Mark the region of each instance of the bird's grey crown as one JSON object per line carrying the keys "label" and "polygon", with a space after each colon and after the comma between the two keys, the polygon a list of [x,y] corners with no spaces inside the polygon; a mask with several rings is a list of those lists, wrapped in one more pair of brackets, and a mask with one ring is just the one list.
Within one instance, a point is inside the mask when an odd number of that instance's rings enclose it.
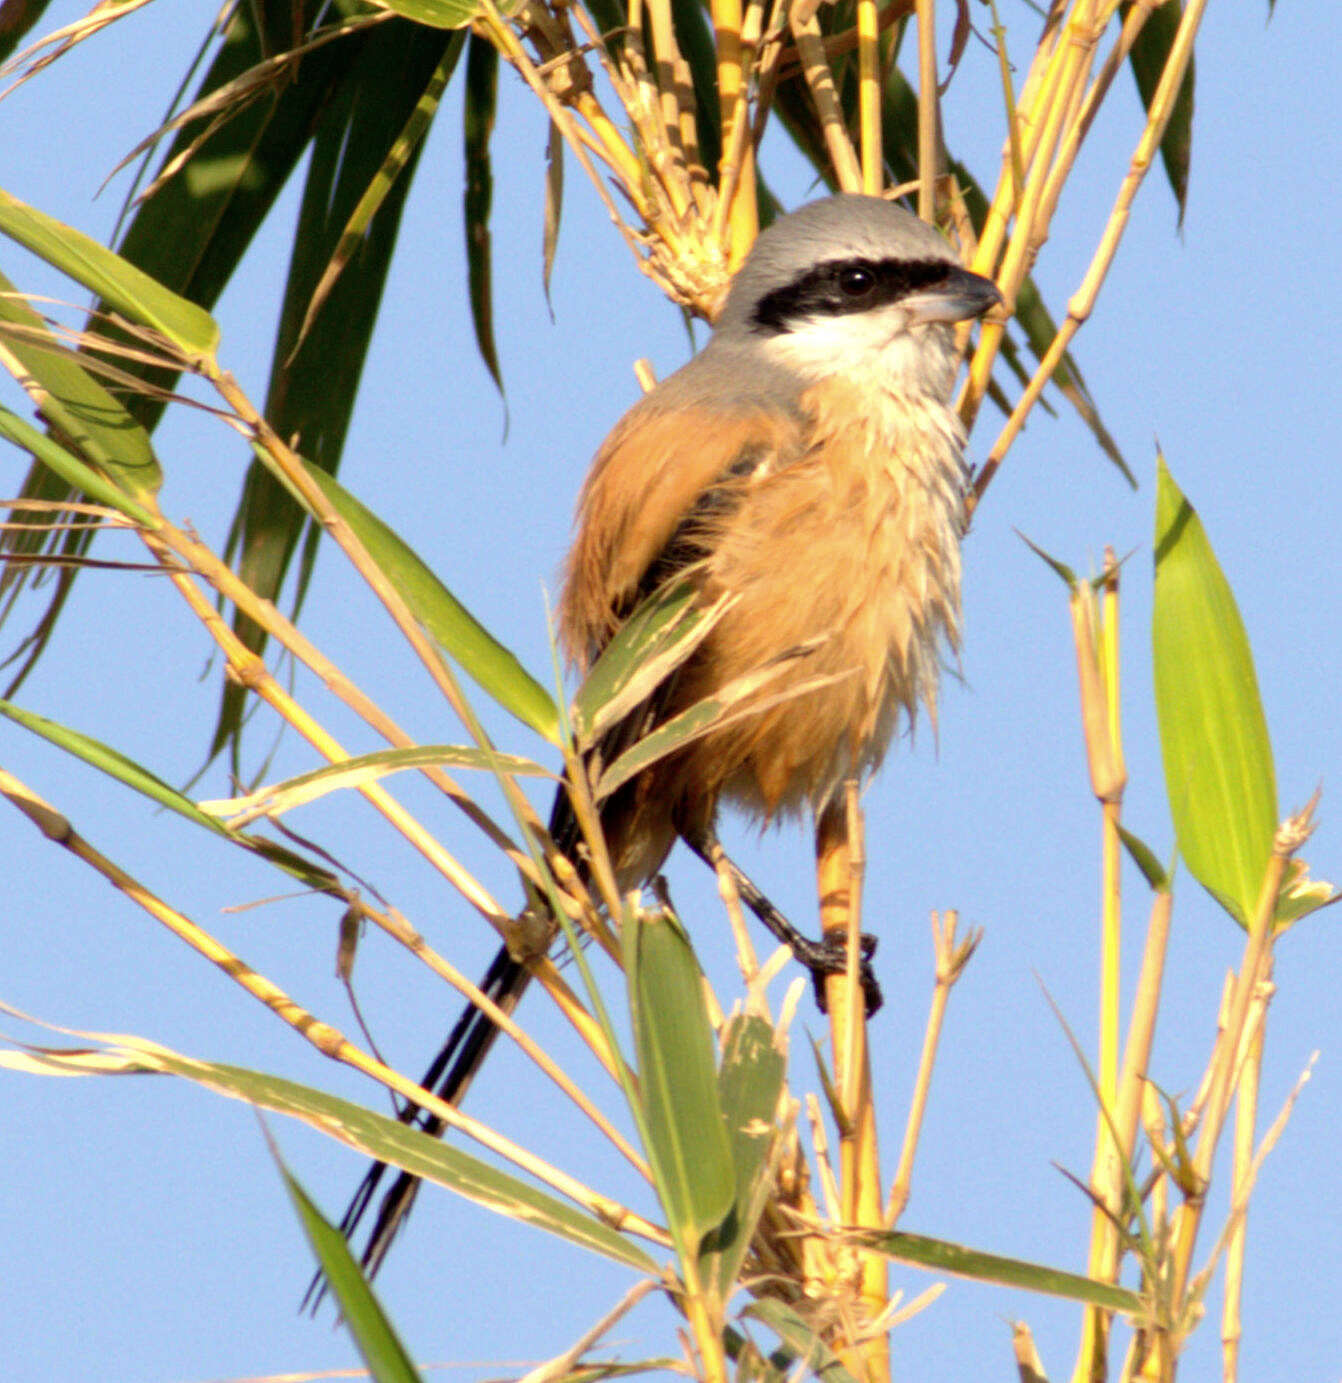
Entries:
{"label": "bird's grey crown", "polygon": [[729,337],[749,332],[755,324],[757,310],[765,300],[814,274],[818,266],[844,261],[928,263],[933,262],[959,263],[952,249],[932,227],[900,207],[881,198],[859,194],[839,194],[808,204],[784,217],[762,232],[735,278],[717,322],[716,335]]}

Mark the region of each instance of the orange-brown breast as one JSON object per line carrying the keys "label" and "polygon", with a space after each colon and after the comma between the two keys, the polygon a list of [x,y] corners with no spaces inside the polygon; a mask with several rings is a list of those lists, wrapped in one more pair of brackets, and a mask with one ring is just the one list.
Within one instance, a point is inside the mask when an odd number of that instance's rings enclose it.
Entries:
{"label": "orange-brown breast", "polygon": [[[561,604],[561,628],[568,648],[580,663],[610,638],[649,569],[705,490],[716,484],[722,501],[708,511],[697,539],[705,557],[694,570],[708,600],[730,590],[736,602],[677,678],[664,717],[791,652],[804,648],[753,699],[761,709],[721,728],[646,773],[632,796],[640,822],[620,832],[633,855],[629,877],[659,867],[676,820],[714,812],[719,796],[730,797],[766,821],[781,812],[822,807],[850,774],[861,775],[878,765],[902,710],[911,720],[919,700],[934,710],[941,644],[957,639],[962,482],[958,426],[935,399],[911,405],[831,379],[804,394],[799,415],[760,411],[719,419],[653,415],[640,426],[637,408],[599,455],[583,493]],[[753,469],[725,480],[734,459],[750,449],[763,458]],[[638,833],[651,837],[640,850],[628,843]],[[827,684],[788,696],[814,678]]]}

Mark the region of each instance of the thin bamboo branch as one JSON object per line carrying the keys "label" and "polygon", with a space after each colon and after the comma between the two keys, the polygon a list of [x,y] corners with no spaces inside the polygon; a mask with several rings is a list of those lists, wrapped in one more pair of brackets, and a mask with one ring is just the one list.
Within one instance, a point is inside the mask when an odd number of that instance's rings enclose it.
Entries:
{"label": "thin bamboo branch", "polygon": [[939,168],[939,111],[935,35],[935,0],[917,0],[918,65],[919,69],[918,113],[918,169],[919,175],[918,214],[924,220],[932,224],[937,219],[936,190]]}
{"label": "thin bamboo branch", "polygon": [[1197,1194],[1183,1202],[1175,1218],[1174,1235],[1173,1297],[1176,1303],[1182,1302],[1191,1266],[1192,1255],[1204,1205],[1202,1192],[1210,1181],[1212,1162],[1228,1110],[1251,1001],[1271,955],[1276,905],[1289,862],[1312,831],[1316,796],[1304,809],[1278,829],[1256,909],[1246,941],[1243,961],[1235,980],[1226,1027],[1217,1044],[1210,1066],[1214,1073],[1198,1139],[1192,1169]]}
{"label": "thin bamboo branch", "polygon": [[1247,1234],[1248,1191],[1254,1170],[1255,1130],[1265,1038],[1267,991],[1271,986],[1271,960],[1269,956],[1263,980],[1253,998],[1259,1012],[1250,1017],[1249,1025],[1252,1033],[1236,1090],[1236,1115],[1233,1146],[1232,1186],[1235,1203],[1243,1203],[1243,1212],[1236,1217],[1227,1237],[1221,1336],[1223,1362],[1222,1383],[1237,1383],[1240,1341],[1242,1334],[1241,1306]]}
{"label": "thin bamboo branch", "polygon": [[934,911],[931,918],[935,960],[934,990],[927,1022],[898,1165],[886,1205],[883,1225],[892,1229],[904,1211],[910,1195],[913,1167],[928,1100],[932,1075],[950,993],[982,938],[982,929],[975,929],[957,946],[958,912],[949,909],[943,917]]}
{"label": "thin bamboo branch", "polygon": [[[1004,456],[1020,432],[1026,418],[1083,322],[1087,320],[1116,254],[1138,190],[1156,154],[1174,106],[1174,100],[1192,55],[1193,43],[1207,0],[1189,0],[1150,108],[1147,121],[1092,261],[1080,287],[1069,301],[1067,315],[976,477],[970,510],[991,482]],[[977,373],[978,356],[971,368]],[[986,377],[978,382],[986,390]],[[991,324],[983,330],[987,338]]]}
{"label": "thin bamboo branch", "polygon": [[[317,648],[272,602],[262,599],[203,543],[165,520],[155,530],[156,537],[182,561],[321,680],[325,687],[395,748],[411,748],[417,742]],[[421,769],[422,774],[475,824],[533,886],[541,887],[541,878],[533,862],[456,781],[439,766],[429,765]]]}
{"label": "thin bamboo branch", "polygon": [[1068,121],[1068,127],[1041,198],[1041,214],[1046,224],[1050,223],[1066,181],[1070,175],[1080,149],[1117,73],[1126,65],[1134,42],[1158,0],[1136,0],[1125,19],[1118,37],[1074,117]]}
{"label": "thin bamboo branch", "polygon": [[1,768],[0,791],[50,840],[68,851],[220,970],[326,1056],[359,1071],[417,1105],[610,1224],[664,1246],[670,1243],[666,1231],[541,1159],[354,1046],[335,1027],[319,1019],[219,941],[96,850],[61,813]]}
{"label": "thin bamboo branch", "polygon": [[846,964],[843,978],[846,989],[846,1020],[841,1059],[837,1062],[844,1079],[840,1087],[844,1107],[851,1118],[856,1111],[861,1094],[859,1076],[865,1032],[865,1005],[860,982],[862,901],[866,862],[864,826],[857,779],[849,778],[844,785],[844,808],[846,820],[847,870]]}
{"label": "thin bamboo branch", "polygon": [[[352,757],[271,675],[263,660],[247,648],[196,585],[192,573],[170,572],[170,580],[226,657],[233,677],[268,704],[331,764]],[[408,812],[378,782],[367,782],[359,784],[357,789],[479,912],[502,932],[511,921],[511,916],[467,870]],[[143,533],[143,542],[164,562],[170,549],[154,534]]]}
{"label": "thin bamboo branch", "polygon": [[819,115],[827,148],[839,187],[845,191],[860,191],[862,187],[862,169],[845,127],[834,87],[833,75],[825,55],[819,23],[813,12],[804,19],[794,7],[790,14],[790,24],[803,66],[803,74]]}
{"label": "thin bamboo branch", "polygon": [[747,988],[754,991],[760,972],[758,957],[742,909],[738,889],[724,851],[716,840],[711,853],[721,899],[727,914],[734,942],[738,965]]}
{"label": "thin bamboo branch", "polygon": [[880,195],[884,187],[885,175],[883,152],[881,59],[879,43],[880,27],[877,0],[857,0],[856,9],[862,190],[869,195]]}

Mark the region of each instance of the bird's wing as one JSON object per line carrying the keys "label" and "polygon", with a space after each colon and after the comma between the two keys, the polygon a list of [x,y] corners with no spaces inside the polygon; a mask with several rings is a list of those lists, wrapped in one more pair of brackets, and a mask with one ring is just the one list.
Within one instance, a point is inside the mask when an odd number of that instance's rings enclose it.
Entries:
{"label": "bird's wing", "polygon": [[740,483],[746,474],[796,453],[800,429],[796,417],[783,409],[745,405],[726,411],[661,407],[656,391],[627,414],[596,457],[583,489],[578,511],[578,531],[565,568],[559,615],[561,635],[570,658],[583,667],[600,651],[642,598],[699,557],[693,538],[695,530],[723,499],[723,486]]}

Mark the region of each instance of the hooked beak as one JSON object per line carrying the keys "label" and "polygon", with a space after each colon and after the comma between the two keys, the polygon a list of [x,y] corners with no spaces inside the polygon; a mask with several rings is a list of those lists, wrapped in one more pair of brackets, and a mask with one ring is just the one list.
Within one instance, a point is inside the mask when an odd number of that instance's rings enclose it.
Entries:
{"label": "hooked beak", "polygon": [[930,323],[953,323],[978,317],[1003,302],[1002,294],[991,280],[955,265],[951,265],[943,282],[913,294],[901,300],[910,325]]}

